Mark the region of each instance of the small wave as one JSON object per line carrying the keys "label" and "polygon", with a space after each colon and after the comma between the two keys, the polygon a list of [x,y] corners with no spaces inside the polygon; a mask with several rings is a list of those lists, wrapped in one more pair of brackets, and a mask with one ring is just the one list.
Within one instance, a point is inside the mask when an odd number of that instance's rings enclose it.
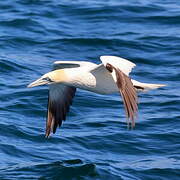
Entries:
{"label": "small wave", "polygon": [[0,58],[0,72],[4,73],[6,72],[10,73],[8,72],[23,72],[25,70],[31,70],[30,68],[24,65],[17,63],[17,60],[16,62],[9,60]]}
{"label": "small wave", "polygon": [[95,164],[87,163],[83,163],[83,161],[79,159],[72,159],[74,160],[70,160],[58,161],[46,164],[41,164],[33,165],[29,164],[28,166],[24,165],[20,167],[11,167],[10,170],[4,170],[4,174],[5,172],[7,174],[3,177],[14,179],[21,178],[26,179],[28,176],[28,179],[34,178],[37,179],[67,179],[65,180],[72,179],[77,179],[85,177],[85,178],[89,177],[94,178],[98,176],[98,173],[96,172],[96,168]]}
{"label": "small wave", "polygon": [[1,26],[6,26],[16,28],[22,28],[33,27],[31,26],[36,27],[41,25],[36,21],[29,18],[22,18],[20,19],[16,19],[8,20],[4,21],[6,20],[1,21],[3,20],[0,21]]}

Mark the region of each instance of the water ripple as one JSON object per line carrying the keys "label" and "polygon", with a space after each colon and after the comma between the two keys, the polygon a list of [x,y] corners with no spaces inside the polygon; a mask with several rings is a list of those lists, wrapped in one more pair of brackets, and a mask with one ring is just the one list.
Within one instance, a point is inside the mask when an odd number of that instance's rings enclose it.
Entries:
{"label": "water ripple", "polygon": [[[125,180],[134,179],[179,179],[180,160],[179,155],[179,134],[180,126],[179,121],[180,117],[179,108],[180,104],[179,85],[179,55],[180,36],[179,27],[179,9],[180,5],[178,1],[140,1],[134,0],[130,2],[113,0],[109,1],[86,1],[82,0],[72,1],[42,0],[12,1],[1,1],[0,32],[0,90],[1,94],[0,115],[0,152],[1,158],[0,167],[0,179],[94,179],[121,179]],[[44,138],[47,109],[48,87],[40,87],[30,89],[26,88],[28,84],[52,69],[52,65],[55,60],[88,60],[95,63],[100,63],[99,56],[104,54],[115,55],[129,59],[138,65],[133,70],[131,77],[140,81],[151,83],[162,83],[168,86],[150,92],[139,94],[139,114],[136,125],[133,130],[127,128],[126,120],[122,100],[118,94],[105,96],[78,89],[66,121],[60,129],[48,139]]]}

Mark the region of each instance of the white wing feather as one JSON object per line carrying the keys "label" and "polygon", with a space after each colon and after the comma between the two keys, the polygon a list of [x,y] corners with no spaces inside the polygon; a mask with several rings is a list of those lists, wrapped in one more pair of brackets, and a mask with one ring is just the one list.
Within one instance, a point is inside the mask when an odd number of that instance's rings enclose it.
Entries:
{"label": "white wing feather", "polygon": [[82,61],[55,61],[54,64],[54,69],[59,69],[70,68],[74,68],[86,66],[89,67],[93,66],[93,68],[95,64],[90,62]]}
{"label": "white wing feather", "polygon": [[106,64],[108,63],[115,67],[116,68],[120,69],[120,70],[128,76],[132,69],[133,68],[136,66],[135,64],[123,58],[115,56],[101,56],[100,59],[106,68]]}

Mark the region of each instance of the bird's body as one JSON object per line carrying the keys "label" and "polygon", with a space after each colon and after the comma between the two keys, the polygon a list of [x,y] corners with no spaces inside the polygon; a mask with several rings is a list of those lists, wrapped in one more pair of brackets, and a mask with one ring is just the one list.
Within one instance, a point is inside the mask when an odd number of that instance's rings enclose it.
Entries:
{"label": "bird's body", "polygon": [[[94,72],[88,67],[78,67],[80,68],[76,68],[64,69],[64,72],[67,76],[67,80],[66,82],[62,82],[66,85],[71,86],[82,89],[86,90],[100,94],[111,94],[117,92],[119,92],[119,90],[110,73],[104,67],[100,68],[103,70]],[[92,68],[98,68],[98,65],[94,64],[93,64]]]}
{"label": "bird's body", "polygon": [[78,88],[86,90],[100,94],[110,94],[120,92],[123,100],[126,113],[127,117],[131,122],[132,128],[135,124],[134,119],[138,110],[137,103],[137,91],[144,91],[164,86],[165,85],[143,83],[130,79],[128,76],[135,64],[125,59],[119,57],[113,56],[100,56],[102,64],[97,64],[89,62],[83,61],[58,61],[54,63],[54,71],[48,73],[44,75],[39,79],[29,85],[28,87],[32,87],[38,85],[49,84],[49,92],[48,113],[46,131],[46,136],[48,137],[51,131],[55,133],[57,126],[61,126],[62,122],[66,118],[66,114],[69,110],[70,105],[72,104],[72,100],[75,94],[76,88]]}

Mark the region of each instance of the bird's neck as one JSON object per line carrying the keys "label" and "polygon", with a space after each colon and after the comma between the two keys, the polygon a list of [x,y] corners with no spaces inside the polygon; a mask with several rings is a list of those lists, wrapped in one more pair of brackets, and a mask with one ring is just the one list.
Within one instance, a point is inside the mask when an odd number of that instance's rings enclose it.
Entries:
{"label": "bird's neck", "polygon": [[68,82],[68,80],[69,78],[67,73],[65,69],[58,69],[60,70],[56,70],[52,71],[50,76],[52,81],[56,82],[57,83],[61,83]]}

